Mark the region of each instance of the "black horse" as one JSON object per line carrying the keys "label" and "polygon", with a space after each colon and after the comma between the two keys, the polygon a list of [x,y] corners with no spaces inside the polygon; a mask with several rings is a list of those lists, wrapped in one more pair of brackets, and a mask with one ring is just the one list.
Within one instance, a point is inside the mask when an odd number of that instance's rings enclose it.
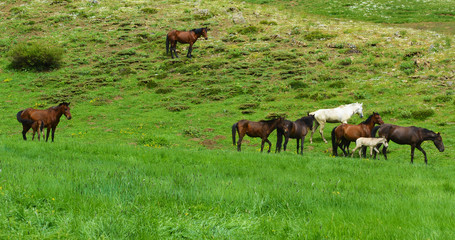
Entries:
{"label": "black horse", "polygon": [[[314,115],[308,115],[310,116],[303,117],[293,122],[285,119],[284,123],[288,131],[284,133],[283,129],[277,128],[277,135],[276,152],[280,152],[284,135],[285,139],[284,146],[283,148],[285,152],[289,138],[296,139],[297,141],[297,153],[299,153],[299,145],[300,147],[300,154],[303,154],[304,139],[307,134],[313,127]],[[300,139],[301,141],[301,146],[300,143]]]}
{"label": "black horse", "polygon": [[[412,126],[408,127],[404,127],[390,124],[384,124],[374,128],[372,131],[372,136],[375,136],[377,131],[379,137],[385,137],[388,141],[392,140],[392,141],[401,145],[411,145],[411,164],[413,162],[415,147],[423,153],[425,160],[425,164],[427,164],[427,158],[426,153],[421,146],[424,141],[431,140],[439,151],[442,152],[444,151],[444,147],[441,135],[430,130],[423,128]],[[386,160],[387,158],[387,148],[383,146],[382,152]]]}

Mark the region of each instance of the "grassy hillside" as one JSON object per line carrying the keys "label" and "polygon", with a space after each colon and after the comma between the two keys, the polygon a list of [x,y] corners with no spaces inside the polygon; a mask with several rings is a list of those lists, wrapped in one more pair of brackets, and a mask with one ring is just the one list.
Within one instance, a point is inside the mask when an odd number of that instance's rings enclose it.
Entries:
{"label": "grassy hillside", "polygon": [[[191,237],[242,238],[242,233],[257,237],[352,238],[371,238],[450,238],[452,223],[440,220],[449,218],[450,199],[453,195],[455,99],[454,81],[455,55],[453,36],[434,32],[315,16],[299,8],[288,10],[268,4],[222,1],[9,1],[0,2],[0,114],[3,118],[0,130],[0,180],[0,196],[6,203],[0,211],[4,221],[0,222],[3,236],[98,238],[107,237],[122,238],[154,236],[159,237]],[[386,123],[421,126],[442,133],[446,151],[440,154],[430,142],[423,145],[429,156],[429,167],[424,167],[422,153],[416,152],[415,166],[409,166],[410,147],[390,143],[390,160],[372,161],[331,157],[329,144],[324,144],[319,135],[315,135],[313,145],[305,141],[304,157],[294,155],[295,141],[290,142],[288,154],[258,154],[261,140],[246,138],[242,153],[236,153],[230,135],[231,125],[241,119],[260,120],[272,114],[285,114],[293,121],[316,109],[333,107],[352,102],[363,102],[365,116],[378,111]],[[14,116],[18,111],[29,107],[44,108],[56,105],[62,101],[71,101],[73,120],[62,119],[56,133],[56,144],[21,141],[21,127]],[[31,42],[64,50],[62,62],[58,68],[49,71],[17,70],[11,67],[10,51],[20,44]],[[187,45],[177,44],[181,59],[172,59],[165,53],[165,35],[171,29],[186,30],[209,26],[209,39],[196,42],[192,60],[186,58]],[[339,192],[337,179],[346,179],[353,178]],[[186,209],[198,209],[199,213],[186,220]],[[329,140],[330,130],[337,124],[328,124],[324,135]],[[230,181],[233,188],[228,197],[223,187],[227,189]],[[126,231],[122,226],[136,226],[135,231]],[[355,115],[350,122],[358,123],[362,120]],[[417,202],[412,209],[406,206],[410,202]],[[420,232],[415,226],[429,226]],[[245,23],[239,24],[233,21],[244,18]],[[371,230],[379,225],[383,226],[383,230]],[[250,175],[247,169],[258,169]],[[151,190],[157,184],[163,188]]]}

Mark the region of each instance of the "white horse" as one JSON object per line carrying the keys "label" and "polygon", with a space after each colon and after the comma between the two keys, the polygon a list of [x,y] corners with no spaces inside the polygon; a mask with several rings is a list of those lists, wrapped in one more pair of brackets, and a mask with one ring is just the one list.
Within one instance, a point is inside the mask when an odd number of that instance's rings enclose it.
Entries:
{"label": "white horse", "polygon": [[315,119],[315,125],[312,130],[310,138],[310,144],[312,141],[313,135],[319,125],[321,126],[319,131],[324,142],[327,143],[327,141],[323,135],[323,130],[326,122],[331,123],[346,123],[353,115],[357,113],[363,119],[363,103],[353,103],[346,105],[342,105],[336,108],[330,109],[321,109],[314,112],[309,113],[309,115],[314,115]]}
{"label": "white horse", "polygon": [[[379,153],[379,151],[376,146],[379,144],[383,144],[386,148],[388,147],[388,143],[386,138],[383,137],[379,138],[367,138],[361,137],[356,140],[356,146],[353,150],[351,156],[352,158],[353,156],[355,151],[360,148],[364,146],[370,147],[370,158],[373,154],[373,150]],[[361,159],[362,150],[361,148],[359,151],[359,155]]]}

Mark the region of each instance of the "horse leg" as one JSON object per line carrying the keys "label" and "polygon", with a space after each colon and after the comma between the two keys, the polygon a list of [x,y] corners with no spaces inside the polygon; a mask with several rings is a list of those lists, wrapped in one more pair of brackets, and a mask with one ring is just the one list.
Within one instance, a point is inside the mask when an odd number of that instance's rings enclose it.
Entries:
{"label": "horse leg", "polygon": [[54,132],[55,134],[56,127],[53,127],[52,130],[52,142],[54,142]]}
{"label": "horse leg", "polygon": [[175,40],[175,42],[171,44],[171,55],[173,59],[174,57],[172,55],[172,50],[174,53],[176,58],[178,58],[177,52],[176,51],[176,47],[177,43]]}
{"label": "horse leg", "polygon": [[[296,139],[297,145],[297,154],[299,154],[299,153],[300,139],[298,138]],[[302,143],[303,143],[303,142],[302,141]]]}
{"label": "horse leg", "polygon": [[289,140],[289,136],[285,135],[285,141],[283,147],[283,151],[286,151],[287,145]]}
{"label": "horse leg", "polygon": [[[379,151],[377,147],[375,145],[373,149],[375,152],[374,160],[375,158],[376,160],[376,153],[379,153]],[[379,161],[379,156],[378,159]],[[373,151],[372,150],[372,152],[373,152]]]}
{"label": "horse leg", "polygon": [[321,122],[319,131],[320,133],[322,138],[325,143],[328,143],[326,139],[325,139],[323,135],[323,131],[325,124],[326,123],[322,123]]}
{"label": "horse leg", "polygon": [[352,151],[351,156],[352,158],[356,150],[358,150],[359,146],[356,146]]}
{"label": "horse leg", "polygon": [[314,121],[314,127],[312,129],[310,139],[310,144],[314,143],[313,142],[313,135],[316,130],[317,129],[319,125],[318,121]]}
{"label": "horse leg", "polygon": [[190,45],[188,49],[187,57],[190,58],[193,56],[191,55],[192,53],[192,45],[194,44],[190,43]]}
{"label": "horse leg", "polygon": [[367,146],[364,146],[362,150],[363,154],[363,157],[366,158]]}
{"label": "horse leg", "polygon": [[26,134],[31,127],[31,126],[23,124],[23,128],[22,135],[24,140],[27,140],[26,135]]}
{"label": "horse leg", "polygon": [[302,136],[301,140],[300,151],[301,149],[300,154],[303,155],[303,151],[304,143],[305,136]]}
{"label": "horse leg", "polygon": [[46,136],[46,141],[47,143],[50,133],[50,129],[48,126],[46,133],[47,131]]}
{"label": "horse leg", "polygon": [[414,156],[415,146],[413,145],[411,145],[411,164],[413,164],[413,160]]}
{"label": "horse leg", "polygon": [[260,151],[262,154],[264,146],[265,142],[265,141],[263,138],[261,141],[261,151]]}
{"label": "horse leg", "polygon": [[384,145],[382,150],[385,160],[387,160],[387,147],[385,146]]}
{"label": "horse leg", "polygon": [[419,150],[423,153],[425,160],[425,164],[427,164],[427,157],[426,153],[420,145],[418,145],[416,146],[418,150]]}
{"label": "horse leg", "polygon": [[[269,144],[269,148],[268,153],[272,152],[271,151],[271,147],[272,145],[270,141],[266,138],[265,141]],[[264,144],[265,143],[261,144],[264,145]],[[261,151],[262,153],[262,150]]]}

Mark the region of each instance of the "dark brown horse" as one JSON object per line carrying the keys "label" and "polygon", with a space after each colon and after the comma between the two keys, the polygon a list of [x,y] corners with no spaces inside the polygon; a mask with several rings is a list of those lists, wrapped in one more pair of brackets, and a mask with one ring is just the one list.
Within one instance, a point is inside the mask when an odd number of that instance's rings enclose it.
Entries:
{"label": "dark brown horse", "polygon": [[167,34],[166,43],[166,54],[168,54],[169,50],[169,46],[170,44],[171,57],[174,58],[173,53],[173,51],[175,55],[178,59],[177,51],[176,53],[176,48],[177,42],[182,43],[186,43],[190,45],[188,50],[187,57],[191,58],[192,56],[192,52],[193,48],[192,47],[199,37],[202,36],[207,40],[208,39],[207,34],[208,29],[206,28],[199,28],[197,29],[193,29],[189,31],[184,31],[172,30]]}
{"label": "dark brown horse", "polygon": [[332,139],[332,148],[334,156],[338,156],[337,151],[338,146],[342,150],[345,156],[347,156],[346,148],[350,148],[349,147],[350,142],[356,141],[360,137],[371,137],[371,133],[373,128],[376,124],[384,124],[382,119],[379,114],[380,113],[373,112],[373,114],[369,116],[367,120],[357,125],[345,124],[340,125],[334,128],[331,135]]}
{"label": "dark brown horse", "polygon": [[257,122],[246,120],[241,120],[232,126],[232,135],[233,145],[236,146],[236,130],[239,135],[239,139],[237,143],[237,150],[241,152],[241,145],[243,138],[245,134],[251,137],[259,137],[262,139],[261,146],[261,152],[263,152],[264,144],[266,141],[269,145],[269,149],[268,152],[272,151],[271,150],[271,143],[268,139],[268,137],[276,128],[280,128],[283,132],[287,132],[287,128],[284,124],[284,118],[281,117],[276,119],[266,121],[264,120]]}
{"label": "dark brown horse", "polygon": [[[307,134],[313,127],[313,122],[315,118],[314,115],[310,115],[299,119],[293,122],[285,119],[284,124],[287,128],[287,132],[285,132],[281,129],[277,127],[277,135],[276,152],[280,152],[282,144],[283,136],[285,137],[285,140],[283,148],[285,152],[289,138],[296,139],[297,141],[297,153],[299,153],[299,146],[300,148],[300,154],[303,154],[304,139]],[[301,145],[299,144],[301,139]]]}
{"label": "dark brown horse", "polygon": [[[33,129],[33,134],[32,141],[34,138],[35,132],[38,131],[38,138],[39,140],[40,131],[45,127],[47,128],[46,141],[48,141],[50,131],[52,128],[52,143],[54,140],[54,136],[55,130],[59,122],[62,115],[66,116],[69,121],[72,117],[70,112],[69,103],[64,102],[56,106],[43,110],[28,108],[17,113],[17,120],[23,125],[23,129],[22,134],[24,140],[27,140],[26,135],[27,131],[31,128]],[[43,136],[44,139],[44,133]]]}
{"label": "dark brown horse", "polygon": [[[384,124],[374,128],[371,135],[375,136],[377,131],[380,137],[385,137],[388,141],[392,141],[401,145],[406,144],[411,146],[411,163],[413,163],[415,147],[423,153],[425,161],[425,164],[427,164],[427,158],[426,153],[421,146],[424,141],[431,140],[439,151],[442,152],[444,151],[444,147],[441,135],[430,130],[423,128],[412,126],[408,127],[404,127],[390,124]],[[382,150],[385,159],[387,159],[387,147],[384,146]]]}

